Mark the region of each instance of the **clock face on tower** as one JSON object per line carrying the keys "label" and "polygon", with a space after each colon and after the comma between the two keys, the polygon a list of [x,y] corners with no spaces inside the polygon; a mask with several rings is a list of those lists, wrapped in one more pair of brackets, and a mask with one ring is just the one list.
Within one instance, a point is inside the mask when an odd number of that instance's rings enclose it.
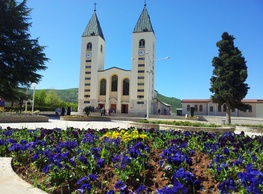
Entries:
{"label": "clock face on tower", "polygon": [[91,52],[87,52],[86,54],[86,58],[90,58],[92,56]]}
{"label": "clock face on tower", "polygon": [[140,49],[139,51],[139,55],[142,56],[144,56],[145,52],[143,49]]}

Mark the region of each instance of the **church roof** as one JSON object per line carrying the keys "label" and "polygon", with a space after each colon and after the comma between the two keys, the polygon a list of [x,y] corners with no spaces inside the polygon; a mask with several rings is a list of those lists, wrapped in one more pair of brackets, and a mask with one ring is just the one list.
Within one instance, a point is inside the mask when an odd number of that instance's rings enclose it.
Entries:
{"label": "church roof", "polygon": [[133,31],[133,33],[144,32],[154,32],[150,19],[150,17],[146,8],[146,5],[145,5],[143,10],[141,14]]}
{"label": "church roof", "polygon": [[87,26],[82,35],[83,36],[99,36],[105,40],[104,37],[99,21],[97,15],[95,10]]}

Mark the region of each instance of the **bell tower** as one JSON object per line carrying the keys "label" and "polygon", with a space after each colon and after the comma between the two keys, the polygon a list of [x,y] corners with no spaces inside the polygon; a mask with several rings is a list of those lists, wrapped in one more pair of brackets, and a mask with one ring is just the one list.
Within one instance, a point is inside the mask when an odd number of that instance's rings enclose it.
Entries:
{"label": "bell tower", "polygon": [[97,103],[98,85],[98,71],[104,69],[105,44],[105,40],[98,18],[96,12],[96,4],[94,4],[94,12],[91,18],[82,35],[81,40],[81,45],[80,68],[80,78],[79,82],[78,101],[78,111],[83,113],[83,109],[87,106],[91,106],[95,107]]}
{"label": "bell tower", "polygon": [[133,31],[132,38],[133,36],[132,43],[132,56],[131,89],[132,87],[131,96],[131,107],[134,107],[130,111],[136,110],[135,114],[141,113],[146,114],[148,109],[151,114],[152,110],[152,101],[154,94],[154,72],[155,50],[155,39],[156,41],[155,35],[145,3],[144,7],[138,20]]}

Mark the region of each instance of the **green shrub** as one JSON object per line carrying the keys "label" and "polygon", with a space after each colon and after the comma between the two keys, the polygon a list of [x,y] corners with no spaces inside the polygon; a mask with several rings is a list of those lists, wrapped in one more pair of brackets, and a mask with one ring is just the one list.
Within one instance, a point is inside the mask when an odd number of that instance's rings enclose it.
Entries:
{"label": "green shrub", "polygon": [[83,109],[83,113],[84,111],[88,117],[90,113],[93,109],[93,107],[91,106],[87,106]]}

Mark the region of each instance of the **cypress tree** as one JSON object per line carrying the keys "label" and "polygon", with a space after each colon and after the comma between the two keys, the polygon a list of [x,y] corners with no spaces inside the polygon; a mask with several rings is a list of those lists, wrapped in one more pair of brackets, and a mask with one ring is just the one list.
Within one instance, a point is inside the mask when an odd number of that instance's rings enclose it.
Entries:
{"label": "cypress tree", "polygon": [[214,94],[210,97],[212,97],[212,101],[221,105],[226,104],[226,123],[231,125],[231,110],[236,108],[240,110],[245,110],[249,108],[249,106],[241,102],[243,98],[245,98],[249,88],[245,82],[248,76],[246,63],[245,59],[242,55],[241,51],[234,45],[234,36],[230,35],[225,31],[222,35],[222,39],[216,43],[219,52],[218,57],[214,57],[212,61],[212,66],[214,67],[213,74],[210,80],[211,82],[211,86],[210,91]]}

